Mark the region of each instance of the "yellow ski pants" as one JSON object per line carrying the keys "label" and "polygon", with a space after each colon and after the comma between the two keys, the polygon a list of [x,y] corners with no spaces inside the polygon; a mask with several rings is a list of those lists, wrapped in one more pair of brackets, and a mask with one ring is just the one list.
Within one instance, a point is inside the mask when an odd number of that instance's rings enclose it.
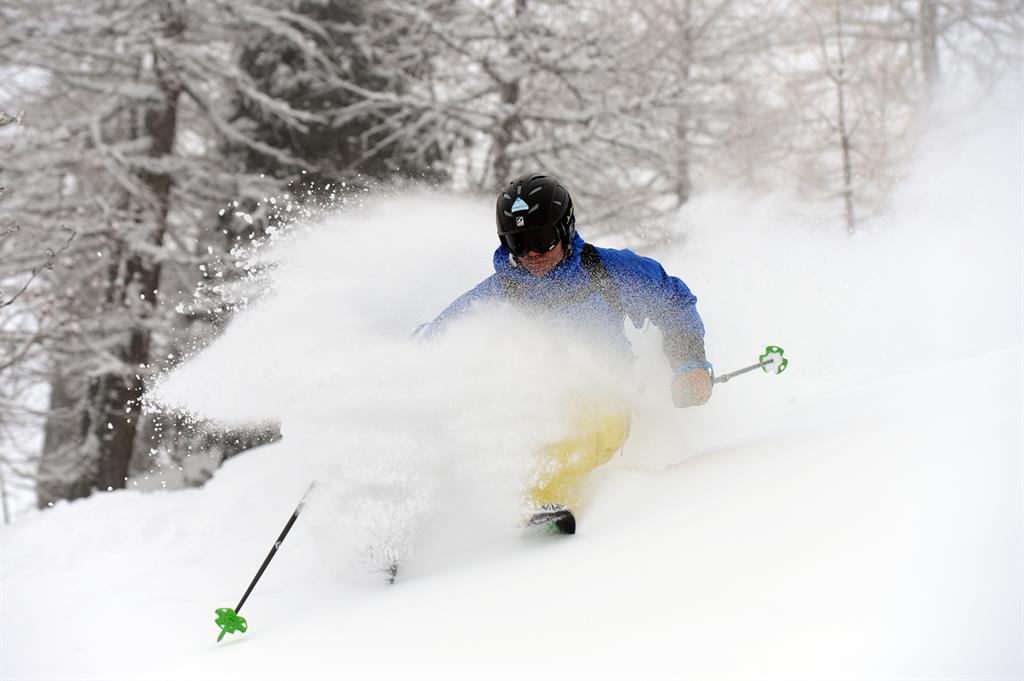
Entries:
{"label": "yellow ski pants", "polygon": [[542,451],[540,468],[535,483],[528,492],[528,500],[536,507],[546,504],[559,504],[575,510],[580,506],[582,482],[592,470],[608,462],[623,446],[628,434],[630,421],[628,411],[613,408],[588,406],[581,408],[574,422],[573,435],[562,440],[547,444]]}

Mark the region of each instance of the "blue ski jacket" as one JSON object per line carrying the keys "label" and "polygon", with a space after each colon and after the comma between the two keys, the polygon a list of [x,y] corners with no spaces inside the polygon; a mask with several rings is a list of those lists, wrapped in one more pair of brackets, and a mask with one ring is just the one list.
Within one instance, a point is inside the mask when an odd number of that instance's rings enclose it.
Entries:
{"label": "blue ski jacket", "polygon": [[705,358],[703,323],[696,309],[696,297],[682,280],[669,275],[657,261],[626,250],[595,248],[607,276],[603,293],[601,281],[596,281],[582,261],[584,241],[578,232],[574,237],[570,254],[547,275],[536,277],[517,264],[503,245],[496,249],[493,258],[495,273],[458,298],[435,319],[418,330],[417,335],[423,338],[434,338],[450,323],[478,305],[497,302],[508,302],[558,321],[566,322],[584,336],[610,344],[626,353],[631,352],[623,327],[623,314],[627,315],[637,329],[649,321],[660,328],[664,338],[664,348],[674,372],[679,373],[696,368],[712,368]]}

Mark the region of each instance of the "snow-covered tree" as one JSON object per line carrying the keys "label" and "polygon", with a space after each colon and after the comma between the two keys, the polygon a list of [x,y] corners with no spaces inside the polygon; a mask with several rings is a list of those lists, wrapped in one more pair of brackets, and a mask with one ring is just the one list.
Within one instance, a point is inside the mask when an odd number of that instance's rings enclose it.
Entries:
{"label": "snow-covered tree", "polygon": [[[670,236],[658,226],[700,188],[727,181],[777,187],[795,175],[804,188],[835,199],[851,232],[882,203],[914,138],[908,132],[941,76],[1000,72],[1019,66],[1024,6],[1013,0],[828,0],[758,3],[731,0],[303,0],[6,0],[0,7],[0,111],[25,111],[19,126],[0,115],[0,257],[0,429],[27,414],[23,395],[44,380],[50,390],[38,484],[41,504],[119,486],[158,457],[200,446],[189,425],[170,415],[140,417],[140,398],[153,373],[173,364],[230,319],[215,284],[246,274],[235,267],[232,248],[258,239],[269,226],[270,197],[290,183],[298,199],[374,182],[394,183],[396,178],[449,179],[460,189],[489,194],[519,172],[542,168],[565,177],[576,198],[582,231],[590,238],[613,234],[640,246]],[[230,451],[245,447],[249,440],[234,434]]]}
{"label": "snow-covered tree", "polygon": [[404,25],[415,46],[376,54],[380,64],[419,63],[424,50],[429,56],[427,68],[417,84],[400,94],[384,93],[369,96],[392,105],[408,136],[429,128],[423,139],[433,140],[442,135],[458,144],[452,174],[467,187],[488,193],[518,173],[540,168],[571,178],[581,217],[592,236],[612,229],[640,231],[643,222],[661,213],[652,177],[664,166],[664,123],[656,112],[677,110],[682,88],[656,67],[660,55],[651,46],[652,19],[646,2],[603,3],[539,0],[436,1],[385,0],[375,6]]}
{"label": "snow-covered tree", "polygon": [[308,56],[309,68],[328,68],[331,59],[307,36],[317,23],[277,2],[255,3],[232,0],[99,0],[85,4],[52,0],[15,0],[2,7],[2,59],[20,74],[16,95],[26,112],[24,126],[15,137],[5,170],[10,190],[3,204],[4,218],[45,241],[65,225],[78,235],[39,282],[50,313],[63,323],[44,343],[50,374],[50,412],[38,478],[39,504],[88,494],[91,490],[123,487],[133,466],[146,469],[146,456],[154,450],[151,430],[141,427],[141,398],[150,375],[179,358],[174,349],[183,345],[178,304],[189,299],[198,279],[215,278],[230,246],[227,239],[213,238],[223,227],[216,214],[231,197],[272,194],[278,185],[219,153],[224,142],[272,156],[283,163],[301,167],[303,160],[266,142],[232,116],[232,102],[249,96],[297,129],[322,118],[318,112],[299,109],[262,91],[238,63],[235,45],[251,40],[290,41]]}
{"label": "snow-covered tree", "polygon": [[[768,72],[762,64],[785,25],[781,4],[756,6],[731,0],[659,0],[655,2],[639,1],[633,4],[643,23],[639,52],[643,66],[634,76],[640,90],[649,93],[649,116],[655,124],[644,134],[654,141],[646,157],[634,160],[649,167],[654,192],[669,199],[667,204],[677,209],[689,200],[697,183],[721,182],[735,174],[734,164],[729,157],[745,146],[746,164],[763,162],[769,149],[756,141],[770,125],[769,107],[760,99]],[[755,174],[748,170],[744,175],[748,180]]]}
{"label": "snow-covered tree", "polygon": [[927,90],[933,89],[945,74],[957,74],[966,70],[974,77],[986,79],[999,76],[1009,70],[1020,66],[1024,44],[1024,5],[1014,0],[889,0],[889,10],[883,20],[871,26],[871,33],[876,39],[903,42],[912,56],[917,79],[925,84]]}
{"label": "snow-covered tree", "polygon": [[[311,189],[317,199],[342,192],[342,181],[350,192],[374,180],[392,182],[404,177],[433,181],[443,180],[447,150],[440,142],[441,136],[430,136],[431,142],[424,147],[416,138],[423,130],[406,130],[394,120],[385,98],[368,98],[362,93],[379,93],[387,97],[401,96],[430,67],[424,54],[401,69],[375,59],[376,52],[404,50],[408,25],[373,9],[373,3],[344,0],[304,0],[295,4],[295,12],[306,20],[297,30],[318,50],[312,53],[299,48],[293,40],[265,31],[243,46],[238,57],[241,68],[258,90],[238,93],[234,103],[234,124],[251,130],[251,134],[273,150],[286,151],[300,164],[283,162],[279,155],[253,148],[229,146],[229,151],[242,151],[246,169],[288,180],[293,194],[301,200]],[[291,114],[267,103],[288,104]]]}
{"label": "snow-covered tree", "polygon": [[[986,0],[966,0],[962,2],[877,0],[849,4],[838,0],[819,0],[812,3],[794,3],[790,8],[789,44],[774,57],[790,119],[788,125],[797,175],[803,188],[835,198],[840,205],[846,228],[850,233],[884,206],[885,198],[899,179],[903,163],[913,149],[915,123],[928,106],[942,72],[980,74],[994,80],[1019,64],[1024,5]],[[977,57],[987,54],[987,62],[982,68]]]}

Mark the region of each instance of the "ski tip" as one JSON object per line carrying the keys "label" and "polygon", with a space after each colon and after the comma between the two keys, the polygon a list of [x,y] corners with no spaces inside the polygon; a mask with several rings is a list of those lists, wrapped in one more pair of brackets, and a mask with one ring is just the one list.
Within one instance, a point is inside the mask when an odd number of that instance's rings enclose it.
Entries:
{"label": "ski tip", "polygon": [[576,519],[571,510],[563,506],[549,505],[534,513],[527,521],[527,529],[539,534],[560,535],[573,535],[576,531]]}

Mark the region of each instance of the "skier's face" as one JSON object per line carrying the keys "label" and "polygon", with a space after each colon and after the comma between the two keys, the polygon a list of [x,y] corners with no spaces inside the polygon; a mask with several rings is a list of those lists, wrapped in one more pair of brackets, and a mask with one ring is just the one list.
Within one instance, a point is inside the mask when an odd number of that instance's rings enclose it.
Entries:
{"label": "skier's face", "polygon": [[552,271],[561,261],[565,254],[565,249],[560,241],[554,247],[547,251],[542,253],[535,250],[530,250],[525,254],[517,258],[518,263],[524,267],[528,272],[534,276],[540,277],[545,275]]}

